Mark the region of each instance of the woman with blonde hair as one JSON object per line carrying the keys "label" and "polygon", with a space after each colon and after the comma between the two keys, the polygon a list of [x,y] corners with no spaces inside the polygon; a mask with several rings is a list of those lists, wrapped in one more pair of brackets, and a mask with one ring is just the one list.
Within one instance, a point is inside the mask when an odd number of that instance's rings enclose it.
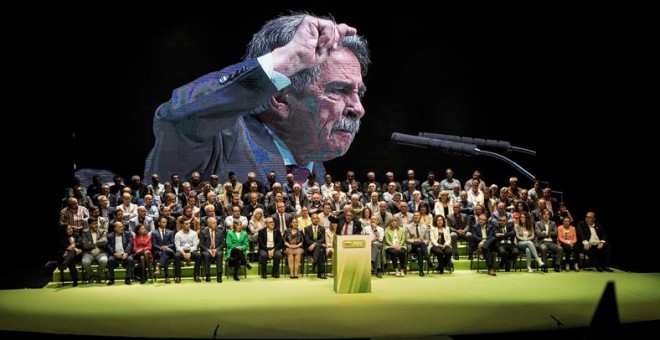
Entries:
{"label": "woman with blonde hair", "polygon": [[[580,249],[576,246],[577,242],[577,238],[576,231],[575,227],[571,225],[572,218],[569,216],[563,217],[563,224],[558,227],[558,236],[557,240],[558,244],[562,247],[565,255],[565,271],[570,271],[571,265],[572,264],[576,272],[580,271],[578,264],[579,260],[579,255]],[[573,259],[571,261],[571,255],[573,255]]]}
{"label": "woman with blonde hair", "polygon": [[386,255],[391,259],[395,272],[395,276],[402,277],[406,275],[407,271],[406,267],[407,263],[406,255],[407,249],[405,244],[406,240],[405,235],[405,231],[403,228],[399,228],[398,223],[398,219],[394,218],[390,220],[390,225],[385,231],[383,246]]}
{"label": "woman with blonde hair", "polygon": [[444,217],[448,216],[450,212],[452,205],[450,202],[450,192],[445,190],[440,192],[440,196],[434,206],[434,215],[436,216],[440,215]]}
{"label": "woman with blonde hair", "polygon": [[250,242],[256,243],[259,230],[260,230],[266,227],[265,219],[264,216],[264,212],[262,208],[256,208],[253,212],[252,216],[249,222],[248,227],[250,234]]}

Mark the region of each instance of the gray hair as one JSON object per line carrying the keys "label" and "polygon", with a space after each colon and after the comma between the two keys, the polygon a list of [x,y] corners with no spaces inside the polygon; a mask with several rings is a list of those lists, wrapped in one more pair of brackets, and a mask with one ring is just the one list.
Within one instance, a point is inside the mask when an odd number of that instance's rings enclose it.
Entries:
{"label": "gray hair", "polygon": [[[284,46],[291,41],[296,31],[297,27],[304,18],[311,14],[300,12],[289,15],[285,15],[268,21],[253,37],[247,48],[247,53],[245,59],[254,59],[271,52],[276,48]],[[369,52],[366,39],[357,35],[352,36],[345,36],[340,45],[349,50],[357,57],[361,67],[361,72],[364,77],[367,74],[368,66],[370,62]],[[320,66],[315,67],[303,70],[290,77],[292,89],[299,93],[304,93],[305,89],[317,80],[322,72]],[[334,19],[330,17],[321,17],[319,18],[330,20],[334,22]]]}

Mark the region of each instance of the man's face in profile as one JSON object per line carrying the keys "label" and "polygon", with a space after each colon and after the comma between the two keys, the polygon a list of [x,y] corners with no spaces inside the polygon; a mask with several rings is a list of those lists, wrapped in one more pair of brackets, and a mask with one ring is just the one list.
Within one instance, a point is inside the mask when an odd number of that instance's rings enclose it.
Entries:
{"label": "man's face in profile", "polygon": [[346,153],[359,128],[359,122],[365,113],[360,99],[366,89],[362,81],[360,65],[357,58],[348,50],[343,48],[333,52],[325,63],[321,65],[321,74],[318,80],[308,87],[308,92],[302,95],[288,94],[284,96],[287,101],[289,113],[288,117],[284,122],[283,131],[277,131],[278,135],[285,141],[299,161],[304,158],[304,161],[316,160],[321,161],[338,157]]}

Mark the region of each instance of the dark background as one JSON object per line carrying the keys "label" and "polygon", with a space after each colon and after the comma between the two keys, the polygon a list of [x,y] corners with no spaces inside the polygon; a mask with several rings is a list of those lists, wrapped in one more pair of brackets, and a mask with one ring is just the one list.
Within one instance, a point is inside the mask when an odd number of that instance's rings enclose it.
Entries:
{"label": "dark background", "polygon": [[[630,76],[642,74],[641,56],[636,52],[642,30],[630,27],[636,20],[618,9],[596,8],[496,8],[400,7],[380,6],[377,12],[348,5],[317,5],[239,4],[232,10],[202,4],[191,8],[159,8],[149,12],[122,8],[101,8],[83,16],[63,15],[48,23],[28,48],[37,49],[40,61],[34,81],[43,91],[27,100],[56,123],[30,123],[44,137],[38,152],[55,155],[55,161],[37,165],[26,175],[41,178],[48,188],[43,205],[43,233],[34,242],[41,250],[29,255],[36,264],[50,257],[64,188],[71,184],[73,162],[80,168],[108,169],[126,177],[143,173],[144,159],[153,145],[152,118],[157,106],[168,99],[172,90],[202,75],[240,61],[251,36],[267,20],[290,10],[306,10],[319,15],[330,15],[353,26],[369,40],[373,63],[365,80],[368,90],[364,102],[367,111],[360,131],[347,155],[325,163],[335,179],[343,179],[346,170],[355,169],[358,179],[363,180],[367,171],[374,170],[381,182],[389,169],[402,181],[408,168],[414,168],[422,181],[431,168],[441,180],[445,168],[451,167],[462,184],[476,168],[488,184],[508,185],[509,176],[518,176],[521,187],[530,187],[532,183],[514,169],[500,161],[479,156],[469,157],[390,144],[392,131],[413,134],[422,131],[506,140],[514,145],[536,150],[539,155],[506,154],[533,174],[550,184],[553,190],[561,191],[575,219],[582,220],[589,209],[608,230],[613,248],[612,264],[630,271],[658,270],[657,261],[644,261],[648,246],[640,246],[644,226],[653,219],[648,207],[654,192],[643,192],[657,181],[646,169],[653,169],[641,161],[654,152],[642,142],[647,130],[640,105],[644,93]],[[20,266],[12,276],[23,286],[31,275]]]}

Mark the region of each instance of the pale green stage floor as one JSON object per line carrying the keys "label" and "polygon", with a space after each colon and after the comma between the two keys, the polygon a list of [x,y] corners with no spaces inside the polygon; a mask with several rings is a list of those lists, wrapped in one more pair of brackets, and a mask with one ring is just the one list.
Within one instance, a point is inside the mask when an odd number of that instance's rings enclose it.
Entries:
{"label": "pale green stage floor", "polygon": [[497,278],[473,271],[458,271],[444,275],[432,274],[422,278],[412,273],[403,279],[388,274],[382,279],[372,278],[372,293],[344,295],[333,293],[333,279],[320,280],[313,276],[292,280],[285,276],[279,279],[251,276],[238,282],[229,279],[222,283],[196,283],[187,278],[180,284],[149,283],[127,286],[121,281],[110,287],[100,284],[61,287],[55,282],[42,289],[0,291],[0,329],[5,330],[87,335],[147,337],[175,337],[210,338],[219,323],[217,338],[319,338],[403,336],[505,332],[554,328],[556,324],[551,315],[562,321],[567,328],[587,326],[608,281],[615,281],[620,318],[623,323],[660,319],[660,274],[637,274],[618,271],[611,273],[584,272],[576,273],[498,273]]}

